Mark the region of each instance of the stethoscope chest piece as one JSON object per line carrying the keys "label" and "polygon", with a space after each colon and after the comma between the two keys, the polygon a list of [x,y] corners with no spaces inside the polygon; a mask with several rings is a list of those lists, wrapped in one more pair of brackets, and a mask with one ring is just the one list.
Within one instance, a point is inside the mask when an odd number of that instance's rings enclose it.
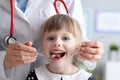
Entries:
{"label": "stethoscope chest piece", "polygon": [[15,37],[9,35],[5,37],[3,41],[4,41],[5,46],[6,46],[11,43],[15,43],[17,41]]}

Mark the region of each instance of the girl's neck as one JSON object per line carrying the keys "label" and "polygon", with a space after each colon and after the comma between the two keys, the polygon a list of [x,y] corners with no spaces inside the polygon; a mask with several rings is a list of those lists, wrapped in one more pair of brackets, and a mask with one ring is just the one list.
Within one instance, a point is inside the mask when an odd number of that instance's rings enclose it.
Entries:
{"label": "girl's neck", "polygon": [[49,71],[56,74],[63,74],[68,75],[78,72],[79,68],[72,64],[73,65],[69,65],[61,67],[56,67],[50,66],[48,63],[46,66]]}

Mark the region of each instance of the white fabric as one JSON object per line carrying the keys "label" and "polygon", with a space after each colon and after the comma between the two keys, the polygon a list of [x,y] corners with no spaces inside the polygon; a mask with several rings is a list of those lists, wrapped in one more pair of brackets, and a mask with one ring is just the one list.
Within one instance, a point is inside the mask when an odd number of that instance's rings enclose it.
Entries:
{"label": "white fabric", "polygon": [[[15,22],[14,35],[19,42],[24,43],[28,41],[33,41],[33,46],[37,48],[39,51],[39,43],[40,37],[39,39],[40,33],[40,27],[43,22],[48,18],[53,15],[56,14],[53,4],[53,1],[55,0],[45,0],[47,1],[41,0],[28,0],[27,7],[26,6],[26,11],[23,13],[17,6],[15,2]],[[12,80],[24,80],[25,78],[25,76],[28,72],[30,68],[30,65],[22,65],[13,69],[9,69],[4,71],[3,64],[4,57],[6,48],[3,43],[3,38],[4,40],[5,36],[9,35],[10,25],[10,3],[9,1],[11,0],[0,0],[0,74],[0,80],[7,80],[9,77]],[[86,39],[85,32],[85,26],[83,16],[81,4],[80,0],[65,0],[70,10],[70,15],[79,22],[83,30],[83,34],[85,39]],[[61,12],[63,12],[64,14],[65,11],[60,6]],[[90,63],[85,61],[84,61],[85,64]],[[95,66],[93,65],[92,67],[94,68]],[[31,67],[34,68],[34,67],[35,66]],[[4,54],[3,52],[4,50]],[[38,63],[37,64],[38,66]],[[9,74],[10,73],[12,74]]]}
{"label": "white fabric", "polygon": [[2,77],[2,80],[5,80],[6,76],[5,75],[3,64],[3,62],[5,55],[5,51],[0,51],[0,80]]}
{"label": "white fabric", "polygon": [[89,76],[90,78],[92,74],[85,71],[86,70],[81,69],[77,72],[70,75],[64,75],[52,73],[47,70],[46,66],[42,66],[35,69],[35,71],[36,75],[38,79],[39,80],[60,80],[62,76],[63,80],[88,80]]}

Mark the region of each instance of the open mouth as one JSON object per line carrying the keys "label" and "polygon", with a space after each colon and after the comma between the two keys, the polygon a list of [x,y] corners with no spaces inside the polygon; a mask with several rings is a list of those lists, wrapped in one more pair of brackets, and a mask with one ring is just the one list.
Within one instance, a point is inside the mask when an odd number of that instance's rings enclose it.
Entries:
{"label": "open mouth", "polygon": [[50,58],[53,59],[59,59],[65,56],[65,52],[51,52],[50,54]]}

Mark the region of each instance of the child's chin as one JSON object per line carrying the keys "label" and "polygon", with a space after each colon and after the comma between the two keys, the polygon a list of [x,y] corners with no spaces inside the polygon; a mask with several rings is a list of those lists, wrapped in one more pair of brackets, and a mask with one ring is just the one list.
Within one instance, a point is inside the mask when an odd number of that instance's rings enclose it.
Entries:
{"label": "child's chin", "polygon": [[65,60],[62,58],[57,59],[59,58],[55,59],[52,59],[50,63],[51,64],[57,66],[61,65],[65,63]]}

